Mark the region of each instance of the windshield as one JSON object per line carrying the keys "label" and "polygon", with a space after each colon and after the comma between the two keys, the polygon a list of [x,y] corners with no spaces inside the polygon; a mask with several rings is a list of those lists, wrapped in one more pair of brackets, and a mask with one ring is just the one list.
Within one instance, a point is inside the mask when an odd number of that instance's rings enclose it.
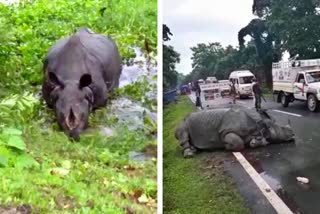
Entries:
{"label": "windshield", "polygon": [[315,71],[317,72],[311,72],[306,74],[306,76],[308,83],[320,82],[320,71]]}
{"label": "windshield", "polygon": [[251,84],[252,82],[253,76],[247,76],[245,77],[241,77],[239,78],[240,84]]}

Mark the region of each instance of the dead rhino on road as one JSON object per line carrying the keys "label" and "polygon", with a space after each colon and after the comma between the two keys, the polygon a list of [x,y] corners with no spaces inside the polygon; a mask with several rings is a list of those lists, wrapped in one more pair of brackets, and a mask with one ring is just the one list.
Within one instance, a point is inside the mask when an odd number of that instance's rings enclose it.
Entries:
{"label": "dead rhino on road", "polygon": [[77,140],[79,139],[79,134],[88,126],[88,117],[91,110],[106,105],[107,99],[107,93],[119,85],[119,78],[122,70],[121,61],[117,47],[113,40],[104,35],[94,33],[90,29],[82,27],[77,32],[70,36],[59,40],[50,48],[44,61],[43,72],[44,70],[44,79],[42,87],[42,91],[43,97],[49,107],[54,108],[58,124],[67,135]]}
{"label": "dead rhino on road", "polygon": [[195,112],[190,114],[180,123],[176,129],[175,134],[176,139],[179,140],[183,150],[184,157],[189,157],[193,156],[197,149],[205,150],[222,149],[237,151],[244,149],[246,147],[253,147],[264,146],[271,143],[293,142],[294,138],[294,134],[290,125],[282,126],[276,123],[274,119],[264,111],[256,112],[256,110],[252,110],[241,107],[234,107],[230,109],[225,108],[212,110]]}

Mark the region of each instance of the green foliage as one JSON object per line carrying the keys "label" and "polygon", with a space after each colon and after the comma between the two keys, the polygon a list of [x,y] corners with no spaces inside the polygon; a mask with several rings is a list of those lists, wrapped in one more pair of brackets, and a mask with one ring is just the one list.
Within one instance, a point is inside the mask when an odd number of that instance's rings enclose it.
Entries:
{"label": "green foliage", "polygon": [[204,79],[209,76],[213,74],[215,65],[217,62],[219,58],[221,58],[224,52],[223,48],[220,43],[209,43],[208,45],[201,43],[203,44],[199,44],[195,47],[191,47],[192,53],[193,51],[191,59],[193,60],[192,65],[192,72],[196,73],[195,74],[196,78],[200,78]]}
{"label": "green foliage", "polygon": [[22,168],[26,168],[36,166],[38,166],[38,164],[31,156],[26,153],[26,145],[23,138],[22,133],[20,130],[13,128],[4,128],[0,133],[0,166],[5,167],[9,166],[11,167]]}
{"label": "green foliage", "polygon": [[179,63],[180,61],[180,54],[176,52],[172,46],[163,45],[163,87],[164,89],[173,88],[176,86],[178,78],[178,74],[175,67],[176,63]]}
{"label": "green foliage", "polygon": [[0,3],[0,31],[5,31],[0,37],[0,64],[1,76],[0,85],[15,91],[19,91],[21,86],[29,88],[32,85],[40,84],[42,77],[42,61],[49,47],[59,39],[74,32],[79,27],[86,26],[97,32],[107,34],[116,41],[123,58],[133,57],[134,53],[132,47],[137,46],[147,50],[152,52],[156,52],[157,42],[157,1],[136,0],[128,1],[107,1],[95,0],[91,1],[85,0],[68,1],[60,0],[33,0],[31,1],[23,1],[15,6],[6,6]]}
{"label": "green foliage", "polygon": [[33,166],[37,164],[35,160],[30,156],[26,152],[26,145],[24,141],[22,133],[23,125],[29,122],[27,121],[32,117],[35,112],[35,109],[39,102],[31,93],[26,93],[21,95],[11,95],[5,98],[0,101],[0,130],[1,128],[0,137],[0,166],[23,167]]}
{"label": "green foliage", "polygon": [[157,82],[156,83],[157,76],[155,75],[151,77],[151,82],[147,76],[143,75],[144,76],[139,77],[139,79],[131,84],[125,86],[125,87],[118,89],[119,93],[130,98],[140,102],[146,107],[151,110],[156,111],[157,104],[157,100],[155,95],[154,97],[153,94],[156,94]]}
{"label": "green foliage", "polygon": [[28,92],[25,93],[20,95],[16,94],[12,95],[10,95],[4,98],[0,101],[0,127],[3,127],[4,125],[18,127],[22,128],[21,125],[27,123],[30,118],[32,117],[35,112],[35,110],[39,105],[39,98],[37,98],[32,94]]}
{"label": "green foliage", "polygon": [[[169,89],[174,88],[177,86],[178,80],[178,73],[175,68],[176,64],[180,62],[180,54],[174,50],[175,49],[171,46],[165,45],[163,43],[163,89],[165,90]],[[168,26],[164,25],[163,26],[163,41],[167,41],[171,40],[169,35],[173,36]]]}
{"label": "green foliage", "polygon": [[271,88],[272,82],[272,73],[271,75],[272,62],[279,61],[283,52],[288,51],[291,57],[299,56],[296,59],[311,59],[320,57],[320,46],[319,42],[320,38],[320,31],[318,27],[320,23],[319,8],[320,4],[319,1],[309,0],[302,1],[298,0],[253,0],[253,13],[259,16],[259,18],[253,20],[246,26],[239,31],[239,42],[240,46],[243,46],[244,40],[244,36],[249,35],[251,36],[255,44],[259,60],[262,65],[267,83],[269,88]]}
{"label": "green foliage", "polygon": [[[73,1],[53,0],[22,0],[19,4],[8,6],[0,3],[0,70],[1,74],[0,85],[0,193],[0,206],[14,206],[18,204],[30,204],[34,213],[125,213],[129,210],[138,213],[156,213],[156,196],[157,192],[156,177],[156,159],[152,158],[145,161],[138,161],[129,157],[131,151],[142,152],[147,145],[155,144],[152,134],[156,131],[155,121],[145,115],[144,121],[145,126],[137,130],[129,130],[125,124],[116,123],[117,119],[110,107],[101,109],[90,115],[90,127],[81,137],[80,142],[74,143],[59,129],[52,112],[34,94],[39,91],[42,78],[42,61],[49,47],[59,39],[72,33],[79,27],[86,26],[97,32],[106,34],[115,40],[124,60],[134,56],[133,47],[139,47],[149,56],[156,56],[157,36],[157,1],[136,0],[124,1],[79,0]],[[155,110],[156,102],[147,94],[155,92],[156,85],[144,79],[124,89],[122,93]],[[100,130],[107,125],[115,130],[112,136],[107,136]]]}
{"label": "green foliage", "polygon": [[257,59],[258,58],[254,44],[250,41],[247,45],[240,49],[237,49],[231,46],[222,47],[220,43],[199,44],[195,47],[192,47],[193,55],[192,59],[193,61],[193,69],[191,73],[185,76],[183,83],[187,84],[188,83],[200,79],[205,79],[206,77],[213,76],[220,80],[224,79],[228,79],[230,73],[235,70],[244,69],[248,69],[257,74],[261,72],[261,65]]}
{"label": "green foliage", "polygon": [[320,18],[319,13],[317,9],[320,5],[319,1],[307,0],[302,1],[296,0],[281,0],[277,1],[271,1],[270,7],[270,12],[265,19],[270,30],[276,36],[276,40],[281,41],[277,47],[281,52],[287,50],[292,57],[299,53],[299,59],[318,58],[320,57],[320,46],[319,42],[320,38],[320,28],[319,30]]}

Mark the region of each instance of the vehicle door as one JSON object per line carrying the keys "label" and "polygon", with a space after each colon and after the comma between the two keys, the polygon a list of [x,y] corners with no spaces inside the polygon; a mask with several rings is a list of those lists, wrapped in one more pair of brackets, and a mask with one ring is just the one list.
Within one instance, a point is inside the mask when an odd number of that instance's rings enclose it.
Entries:
{"label": "vehicle door", "polygon": [[294,84],[294,95],[296,99],[306,100],[307,85],[306,81],[305,76],[303,73],[299,73]]}

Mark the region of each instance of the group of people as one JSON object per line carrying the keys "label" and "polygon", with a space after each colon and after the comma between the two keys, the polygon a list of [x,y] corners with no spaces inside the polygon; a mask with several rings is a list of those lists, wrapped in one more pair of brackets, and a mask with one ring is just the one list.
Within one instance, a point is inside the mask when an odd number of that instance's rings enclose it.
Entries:
{"label": "group of people", "polygon": [[[256,110],[260,110],[261,109],[261,105],[262,91],[259,82],[255,79],[257,78],[253,78],[252,81],[252,90],[254,101],[254,103]],[[237,92],[236,94],[235,82],[233,79],[231,82],[231,90],[230,94],[232,95],[233,100],[233,104],[235,104],[236,100]]]}
{"label": "group of people", "polygon": [[[255,79],[257,78],[253,78],[252,81],[252,91],[254,100],[254,104],[257,111],[258,111],[262,108],[261,107],[262,91],[259,82]],[[198,82],[196,80],[195,84],[196,102],[196,106],[202,108],[200,96],[201,94],[201,90]],[[231,86],[230,84],[231,89],[230,94],[232,96],[233,104],[237,103],[236,102],[236,98],[237,94],[236,92],[235,81],[233,80],[231,80]]]}

